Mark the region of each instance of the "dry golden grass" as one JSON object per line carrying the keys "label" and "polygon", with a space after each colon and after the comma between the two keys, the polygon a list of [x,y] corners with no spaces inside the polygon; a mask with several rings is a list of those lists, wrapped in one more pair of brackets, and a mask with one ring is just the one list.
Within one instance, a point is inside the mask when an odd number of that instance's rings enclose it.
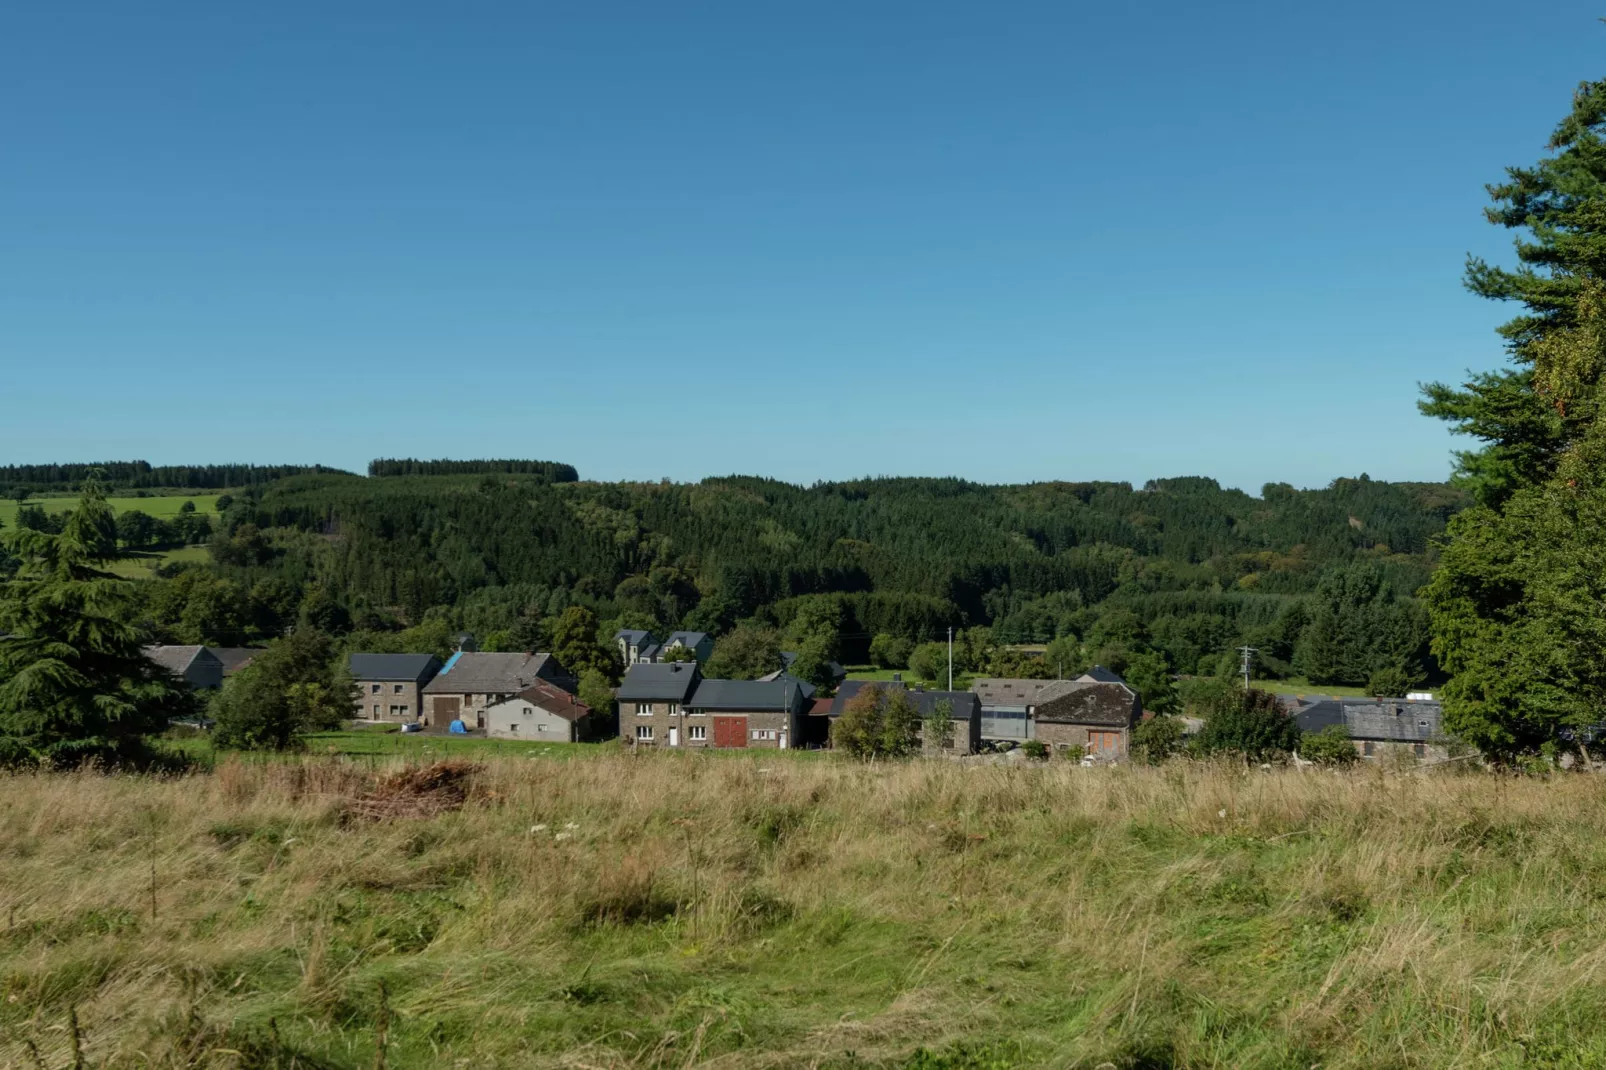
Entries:
{"label": "dry golden grass", "polygon": [[1181,765],[1165,768],[1007,767],[928,762],[872,767],[833,761],[610,754],[573,760],[495,759],[480,767],[464,806],[428,817],[376,818],[371,793],[387,771],[332,758],[224,765],[212,774],[174,780],[68,775],[0,776],[0,1067],[70,1067],[74,1009],[88,1066],[374,1066],[381,1029],[387,1067],[992,1066],[1606,1066],[1606,782],[1584,775],[1543,779],[1247,770]]}

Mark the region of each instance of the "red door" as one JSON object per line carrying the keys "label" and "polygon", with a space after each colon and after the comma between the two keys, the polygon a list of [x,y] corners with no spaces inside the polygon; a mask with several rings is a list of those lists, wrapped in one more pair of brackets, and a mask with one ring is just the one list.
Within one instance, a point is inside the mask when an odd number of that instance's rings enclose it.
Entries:
{"label": "red door", "polygon": [[745,748],[747,744],[747,718],[738,716],[714,716],[713,721],[713,746],[723,748]]}

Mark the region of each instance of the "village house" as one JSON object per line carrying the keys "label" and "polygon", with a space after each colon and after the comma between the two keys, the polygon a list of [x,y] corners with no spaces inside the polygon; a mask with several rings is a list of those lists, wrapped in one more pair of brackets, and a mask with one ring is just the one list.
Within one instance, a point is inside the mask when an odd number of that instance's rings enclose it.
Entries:
{"label": "village house", "polygon": [[676,631],[660,643],[649,630],[622,629],[613,637],[622,663],[626,666],[659,663],[669,651],[678,646],[692,654],[699,663],[707,660],[713,650],[713,638],[703,631]]}
{"label": "village house", "polygon": [[569,743],[589,741],[600,737],[602,725],[591,709],[567,690],[545,680],[538,680],[517,694],[490,704],[485,711],[485,729],[487,737]]}
{"label": "village house", "polygon": [[776,679],[747,681],[701,679],[685,704],[688,743],[695,734],[712,746],[722,748],[788,749],[800,745],[803,711],[810,707],[815,688],[806,682],[784,675]]}
{"label": "village house", "polygon": [[636,663],[629,668],[618,691],[621,735],[636,746],[687,747],[765,747],[787,749],[801,744],[801,718],[815,691],[811,685],[787,676],[765,681],[710,680],[703,677],[697,663]]}
{"label": "village house", "polygon": [[197,690],[211,690],[221,688],[224,677],[224,666],[218,657],[204,645],[157,645],[144,647],[144,653],[148,659],[165,669],[168,673],[181,679]]}
{"label": "village house", "polygon": [[417,720],[423,714],[423,690],[441,669],[441,661],[431,654],[377,654],[355,653],[348,657],[347,668],[358,693],[355,717],[365,720],[384,722],[404,722]]}
{"label": "village house", "polygon": [[1058,749],[1082,747],[1090,754],[1114,758],[1128,754],[1131,729],[1142,716],[1141,697],[1115,673],[1096,665],[1091,671],[1071,680],[1051,680],[986,678],[975,680],[971,686],[981,705],[981,735],[986,740],[1019,742],[1034,738]]}
{"label": "village house", "polygon": [[[918,688],[908,689],[899,681],[880,683],[853,680],[842,682],[830,704],[822,711],[812,710],[804,727],[804,740],[810,744],[829,745],[831,728],[850,702],[869,686],[906,692],[914,703],[921,719],[920,731],[923,754],[976,754],[982,746],[982,716],[979,697],[972,692],[948,691],[929,691]],[[939,746],[936,740],[926,738],[928,722],[943,701],[949,704],[952,723],[946,747]]]}
{"label": "village house", "polygon": [[483,652],[461,650],[454,654],[424,688],[424,724],[443,727],[458,719],[469,729],[485,729],[485,713],[490,706],[522,692],[538,681],[544,681],[572,693],[577,689],[577,680],[550,654]]}
{"label": "village house", "polygon": [[1301,703],[1292,713],[1301,732],[1315,732],[1336,726],[1344,728],[1361,758],[1377,758],[1393,750],[1419,759],[1443,760],[1449,756],[1447,739],[1442,728],[1442,705],[1435,700],[1416,698],[1337,698]]}

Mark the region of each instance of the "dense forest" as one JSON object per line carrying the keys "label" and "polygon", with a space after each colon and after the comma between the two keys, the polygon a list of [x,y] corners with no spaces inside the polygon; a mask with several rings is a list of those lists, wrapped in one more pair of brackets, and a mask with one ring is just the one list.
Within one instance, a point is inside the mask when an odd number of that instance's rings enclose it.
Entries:
{"label": "dense forest", "polygon": [[0,466],[0,498],[24,498],[35,493],[75,491],[93,471],[109,489],[228,489],[261,485],[293,475],[308,473],[338,473],[342,470],[317,465],[307,466],[281,465],[220,464],[174,466],[154,466],[144,461],[108,461],[88,463],[21,465]]}
{"label": "dense forest", "polygon": [[479,475],[300,474],[235,491],[212,522],[207,562],[168,566],[143,588],[144,626],[156,640],[233,645],[267,640],[305,624],[369,649],[441,649],[458,630],[473,631],[486,649],[554,646],[566,612],[578,608],[597,649],[618,626],[704,630],[720,638],[726,670],[758,672],[764,660],[744,652],[787,644],[826,659],[920,669],[922,647],[955,629],[961,669],[1047,675],[1070,673],[1096,661],[1147,679],[1234,672],[1240,644],[1257,647],[1257,675],[1359,685],[1381,678],[1397,688],[1434,679],[1424,612],[1413,596],[1432,574],[1435,539],[1469,498],[1446,484],[1390,484],[1361,476],[1312,491],[1268,484],[1258,497],[1202,479],[992,486],[951,479],[871,479],[803,487],[755,477],[712,478],[696,484],[616,484],[555,481],[549,468],[512,466]]}

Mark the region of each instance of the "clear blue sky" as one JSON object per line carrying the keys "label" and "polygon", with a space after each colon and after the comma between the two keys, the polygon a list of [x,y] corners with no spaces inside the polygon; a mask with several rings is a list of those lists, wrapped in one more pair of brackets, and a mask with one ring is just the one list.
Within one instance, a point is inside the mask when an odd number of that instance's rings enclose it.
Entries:
{"label": "clear blue sky", "polygon": [[690,479],[741,471],[803,482],[868,474],[956,474],[989,482],[1206,475],[1253,490],[1269,479],[1319,486],[1340,475],[1434,480],[1447,474],[1451,437],[1415,412],[1416,384],[1504,360],[1491,326],[1508,313],[1465,294],[1458,279],[1467,251],[1505,257],[1509,239],[1482,221],[1483,184],[1536,157],[1579,80],[1606,75],[1606,31],[1599,2],[1486,0],[1051,2],[603,3],[51,3],[7,4],[0,32],[0,463],[137,457],[156,462],[321,462],[359,468],[372,456],[531,457],[572,461],[588,479]]}

